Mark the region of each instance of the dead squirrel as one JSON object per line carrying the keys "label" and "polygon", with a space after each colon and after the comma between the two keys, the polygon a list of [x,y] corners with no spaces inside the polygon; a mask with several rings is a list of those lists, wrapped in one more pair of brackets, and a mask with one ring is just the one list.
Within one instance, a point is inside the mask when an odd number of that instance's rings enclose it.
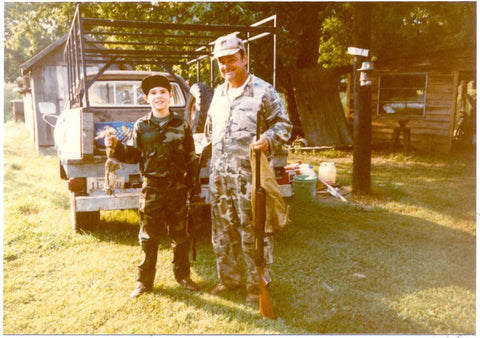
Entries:
{"label": "dead squirrel", "polygon": [[[107,195],[114,195],[114,192],[116,180],[116,170],[123,168],[122,165],[115,160],[113,158],[114,147],[116,142],[114,142],[114,146],[106,148],[107,159],[105,163],[104,191],[105,191]],[[108,136],[115,135],[116,133],[115,129],[111,127],[105,127],[105,129],[101,131],[97,134],[97,138],[104,138]]]}

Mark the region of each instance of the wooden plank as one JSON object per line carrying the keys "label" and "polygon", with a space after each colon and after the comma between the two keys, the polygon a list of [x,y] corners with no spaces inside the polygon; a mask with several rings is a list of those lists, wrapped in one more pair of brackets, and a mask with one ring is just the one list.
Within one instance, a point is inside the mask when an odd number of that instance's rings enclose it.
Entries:
{"label": "wooden plank", "polygon": [[453,143],[453,134],[455,126],[455,122],[457,102],[457,89],[459,85],[459,73],[457,70],[454,74],[453,84],[456,91],[452,91],[452,96],[451,113],[449,121],[448,138],[448,144],[449,146],[448,151],[451,151]]}
{"label": "wooden plank", "polygon": [[297,69],[292,74],[295,91],[295,98],[302,127],[305,136],[311,146],[351,145],[353,141],[349,133],[337,86],[338,75],[335,72],[318,68],[310,68],[308,69]]}
{"label": "wooden plank", "polygon": [[[54,146],[54,129],[44,121],[42,112],[40,110],[40,103],[46,102],[53,103],[56,108],[57,106],[57,86],[56,67],[43,64],[39,67],[34,67],[35,73],[33,80],[35,83],[34,97],[35,103],[35,119],[37,134],[36,142],[37,148]],[[54,113],[58,114],[58,110]]]}

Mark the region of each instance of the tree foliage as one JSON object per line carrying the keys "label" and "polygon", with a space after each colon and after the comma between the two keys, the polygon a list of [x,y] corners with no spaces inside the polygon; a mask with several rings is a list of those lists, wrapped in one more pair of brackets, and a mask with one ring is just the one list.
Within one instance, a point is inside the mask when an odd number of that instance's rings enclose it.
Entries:
{"label": "tree foliage", "polygon": [[374,6],[372,31],[373,53],[380,59],[410,55],[414,53],[422,53],[457,47],[470,47],[476,45],[476,4],[472,2],[402,2],[388,3],[382,2]]}
{"label": "tree foliage", "polygon": [[5,41],[4,48],[5,79],[12,82],[20,75],[20,65],[35,55],[47,46],[62,36],[69,28],[74,9],[74,3],[64,3],[54,2],[50,3],[32,2],[6,2],[4,5],[4,37]]}
{"label": "tree foliage", "polygon": [[[249,25],[276,13],[278,22],[278,40],[277,57],[283,69],[310,67],[320,65],[324,67],[339,67],[351,64],[351,58],[346,52],[352,41],[352,3],[344,2],[87,2],[81,5],[85,16],[114,19],[147,20],[177,23],[196,23]],[[379,58],[429,51],[461,45],[474,44],[476,40],[476,2],[373,2],[372,54]],[[76,3],[68,2],[5,2],[5,79],[13,82],[20,74],[20,65],[49,45],[69,30]],[[272,50],[267,45],[257,44],[251,67],[262,77],[271,71]],[[186,73],[183,69],[174,70]]]}

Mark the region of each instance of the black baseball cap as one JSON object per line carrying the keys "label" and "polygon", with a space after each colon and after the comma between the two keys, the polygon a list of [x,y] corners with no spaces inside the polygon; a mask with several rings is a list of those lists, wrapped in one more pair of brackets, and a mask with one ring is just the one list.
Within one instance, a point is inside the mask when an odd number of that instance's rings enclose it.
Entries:
{"label": "black baseball cap", "polygon": [[171,87],[170,82],[165,76],[159,75],[150,75],[152,76],[148,76],[142,80],[141,86],[143,91],[145,95],[148,95],[150,89],[156,87],[162,87],[168,89],[169,93],[171,91]]}

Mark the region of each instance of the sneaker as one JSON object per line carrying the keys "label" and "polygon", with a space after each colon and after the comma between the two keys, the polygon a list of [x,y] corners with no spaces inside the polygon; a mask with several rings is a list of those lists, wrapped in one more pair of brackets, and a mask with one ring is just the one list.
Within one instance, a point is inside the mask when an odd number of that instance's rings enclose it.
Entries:
{"label": "sneaker", "polygon": [[178,284],[182,285],[185,290],[194,291],[199,291],[200,289],[200,287],[194,282],[189,278],[186,278],[178,282],[180,283]]}
{"label": "sneaker", "polygon": [[136,288],[134,289],[130,295],[130,299],[131,297],[133,299],[138,297],[149,291],[151,291],[152,288],[145,285],[143,283],[137,282]]}

